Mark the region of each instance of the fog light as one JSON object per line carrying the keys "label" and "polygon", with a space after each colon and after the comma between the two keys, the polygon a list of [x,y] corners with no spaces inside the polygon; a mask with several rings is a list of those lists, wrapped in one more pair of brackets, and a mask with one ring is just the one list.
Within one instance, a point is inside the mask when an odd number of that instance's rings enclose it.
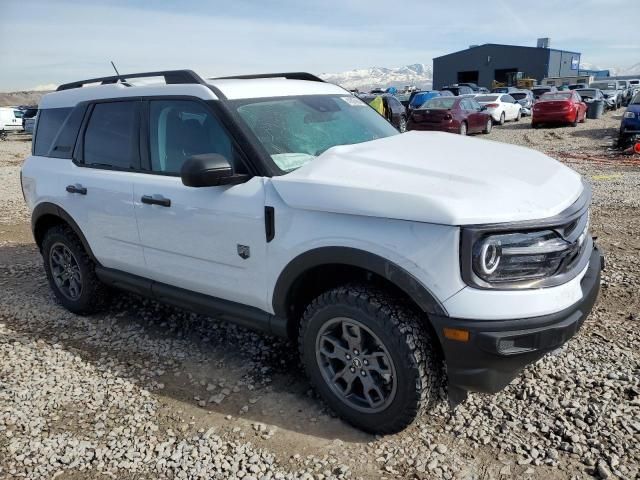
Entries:
{"label": "fog light", "polygon": [[445,338],[452,340],[464,342],[468,342],[470,337],[470,333],[466,330],[449,328],[444,328],[443,330]]}

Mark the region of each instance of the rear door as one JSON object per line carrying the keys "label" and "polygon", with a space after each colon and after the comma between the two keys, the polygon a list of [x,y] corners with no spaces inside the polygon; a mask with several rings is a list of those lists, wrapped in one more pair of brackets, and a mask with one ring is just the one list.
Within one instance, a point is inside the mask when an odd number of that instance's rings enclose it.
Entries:
{"label": "rear door", "polygon": [[[196,188],[183,185],[180,175],[181,166],[191,155],[211,153],[223,155],[233,164],[235,173],[248,173],[246,163],[240,149],[219,119],[212,106],[196,99],[166,97],[161,99],[149,99],[145,104],[144,120],[148,149],[144,163],[145,172],[135,173],[134,202],[147,268],[146,276],[156,281],[227,300],[266,309],[265,269],[266,265],[265,203],[264,178],[256,176],[244,184]],[[143,203],[143,197],[159,200],[156,204]]]}
{"label": "rear door", "polygon": [[133,207],[133,190],[132,171],[139,169],[139,115],[141,102],[133,100],[94,103],[89,106],[83,127],[74,154],[74,166],[64,174],[64,182],[58,187],[65,190],[60,198],[61,205],[74,219],[87,239],[95,256],[103,266],[138,274],[144,273],[144,260]]}

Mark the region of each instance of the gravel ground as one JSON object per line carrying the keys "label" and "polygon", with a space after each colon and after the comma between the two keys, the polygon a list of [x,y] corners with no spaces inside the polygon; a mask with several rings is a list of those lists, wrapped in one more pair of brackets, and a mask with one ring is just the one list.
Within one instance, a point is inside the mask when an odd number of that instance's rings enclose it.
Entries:
{"label": "gravel ground", "polygon": [[495,128],[487,138],[529,146],[553,154],[583,174],[594,187],[593,230],[608,259],[599,302],[579,334],[564,347],[531,366],[503,392],[493,396],[474,394],[452,413],[446,407],[444,387],[433,412],[400,434],[378,438],[356,431],[334,417],[310,389],[296,358],[295,347],[284,341],[252,333],[241,328],[125,294],[116,295],[107,312],[89,317],[77,317],[57,305],[47,286],[39,255],[32,242],[18,180],[20,160],[29,153],[30,143],[17,136],[0,144],[0,465],[0,478],[142,479],[169,478],[419,478],[472,479],[507,478],[556,479],[573,478],[637,478],[640,474],[640,274],[637,269],[640,246],[640,164],[609,150],[621,115],[609,113],[602,119],[574,127],[532,130],[527,119]]}

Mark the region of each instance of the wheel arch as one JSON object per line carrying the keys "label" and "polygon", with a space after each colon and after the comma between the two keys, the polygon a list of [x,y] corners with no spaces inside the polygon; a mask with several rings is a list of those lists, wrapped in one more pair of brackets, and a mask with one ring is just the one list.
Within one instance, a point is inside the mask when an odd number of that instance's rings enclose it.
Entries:
{"label": "wheel arch", "polygon": [[287,331],[290,336],[295,334],[300,317],[305,304],[326,289],[351,281],[363,279],[383,284],[394,289],[408,299],[419,309],[427,314],[446,315],[446,310],[434,295],[408,271],[385,258],[369,252],[349,247],[322,247],[305,252],[291,260],[278,276],[272,298],[272,305],[276,316],[287,321]]}
{"label": "wheel arch", "polygon": [[95,257],[87,240],[82,231],[71,215],[58,205],[48,202],[44,202],[37,205],[32,212],[31,225],[34,239],[38,247],[42,252],[42,244],[46,231],[56,225],[65,224],[71,228],[78,237],[83,247],[91,259],[97,264],[100,264]]}

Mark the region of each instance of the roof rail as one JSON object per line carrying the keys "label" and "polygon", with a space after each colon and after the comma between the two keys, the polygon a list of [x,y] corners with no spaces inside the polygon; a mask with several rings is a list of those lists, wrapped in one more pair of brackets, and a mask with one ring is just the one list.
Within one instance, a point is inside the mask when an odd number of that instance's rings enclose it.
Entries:
{"label": "roof rail", "polygon": [[191,70],[170,70],[166,71],[162,71],[137,73],[96,78],[78,81],[61,85],[55,91],[67,90],[76,88],[80,88],[87,84],[95,83],[108,84],[113,84],[119,82],[125,82],[129,79],[136,78],[159,77],[164,77],[166,84],[207,84],[201,77]]}
{"label": "roof rail", "polygon": [[287,72],[283,73],[254,74],[250,75],[242,75],[219,77],[213,79],[255,79],[278,78],[284,78],[294,80],[302,80],[320,82],[325,82],[322,79],[310,73],[304,72]]}

